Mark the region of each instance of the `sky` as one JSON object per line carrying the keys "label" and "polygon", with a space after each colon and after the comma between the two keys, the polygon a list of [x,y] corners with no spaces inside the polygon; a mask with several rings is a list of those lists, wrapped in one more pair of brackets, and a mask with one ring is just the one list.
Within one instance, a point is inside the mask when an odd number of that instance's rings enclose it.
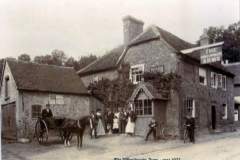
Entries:
{"label": "sky", "polygon": [[238,21],[240,13],[239,10],[239,0],[37,0],[0,0],[0,58],[9,57],[16,57],[23,53],[29,54],[32,58],[37,55],[41,55],[50,54],[52,50],[59,49],[64,51],[68,57],[72,56],[76,58],[90,54],[94,54],[100,56],[115,47],[123,43],[123,27],[122,18],[128,14],[140,20],[144,21],[144,28],[154,24],[166,30],[191,43],[195,43],[202,33],[204,28],[211,26],[227,26]]}

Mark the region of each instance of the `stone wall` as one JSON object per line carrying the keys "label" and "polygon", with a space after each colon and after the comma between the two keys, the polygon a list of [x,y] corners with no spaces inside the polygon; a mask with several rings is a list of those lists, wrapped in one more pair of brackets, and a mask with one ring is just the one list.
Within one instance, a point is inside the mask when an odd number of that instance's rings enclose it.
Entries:
{"label": "stone wall", "polygon": [[[33,118],[32,115],[32,105],[41,105],[41,109],[44,109],[47,103],[48,105],[49,101],[49,94],[51,93],[35,92],[20,92],[19,97],[19,102],[20,102],[18,107],[20,112],[18,113],[20,118],[18,120],[19,122],[17,128],[18,126],[18,137],[24,136],[24,134],[32,138],[32,137],[34,133],[34,128],[37,118]],[[56,94],[63,96],[64,104],[51,104],[50,107],[53,113],[53,117],[58,117],[76,119],[86,115],[89,115],[90,110],[92,110],[92,108],[96,108],[96,106],[92,106],[94,105],[93,103],[90,107],[90,97],[86,96],[78,95],[60,94]],[[103,107],[99,105],[100,104],[99,102],[98,106],[99,108]]]}

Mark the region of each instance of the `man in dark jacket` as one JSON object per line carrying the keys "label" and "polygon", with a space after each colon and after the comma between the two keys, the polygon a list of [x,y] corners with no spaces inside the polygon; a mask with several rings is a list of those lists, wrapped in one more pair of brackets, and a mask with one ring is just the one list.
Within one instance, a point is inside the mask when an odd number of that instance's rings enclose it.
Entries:
{"label": "man in dark jacket", "polygon": [[126,111],[124,111],[121,109],[119,116],[119,123],[120,133],[125,133],[125,130],[127,122],[127,117],[128,115]]}
{"label": "man in dark jacket", "polygon": [[48,104],[46,104],[46,108],[42,110],[42,119],[46,122],[47,126],[47,127],[52,128],[53,126],[53,116],[52,112],[50,108],[50,105]]}
{"label": "man in dark jacket", "polygon": [[97,125],[97,121],[95,113],[92,111],[90,114],[90,120],[89,118],[90,124],[90,133],[91,139],[94,135],[94,138],[97,138],[97,133],[96,129]]}
{"label": "man in dark jacket", "polygon": [[187,128],[188,132],[188,136],[190,140],[190,142],[193,142],[194,144],[195,140],[195,130],[194,132],[195,128],[195,119],[193,117],[187,116],[186,119],[186,123],[185,124]]}
{"label": "man in dark jacket", "polygon": [[156,140],[156,129],[158,124],[157,123],[155,119],[153,118],[152,118],[149,124],[149,130],[145,139],[145,141],[147,141],[150,134],[153,133],[154,140]]}

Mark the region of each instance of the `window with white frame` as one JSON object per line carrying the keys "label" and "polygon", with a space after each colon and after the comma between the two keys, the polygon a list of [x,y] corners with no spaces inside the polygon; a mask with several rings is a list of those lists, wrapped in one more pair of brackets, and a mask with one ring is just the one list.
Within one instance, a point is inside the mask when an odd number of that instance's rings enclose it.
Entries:
{"label": "window with white frame", "polygon": [[211,72],[211,87],[213,88],[217,88],[217,74],[213,72]]}
{"label": "window with white frame", "polygon": [[223,114],[222,119],[227,119],[228,117],[228,112],[227,105],[225,104],[221,105],[223,106]]}
{"label": "window with white frame", "polygon": [[144,68],[144,64],[141,64],[137,65],[131,66],[130,73],[130,79],[134,85],[135,84],[136,84],[140,82],[141,81],[143,81]]}
{"label": "window with white frame", "polygon": [[139,100],[135,100],[134,103],[135,113],[138,115],[152,115],[152,101],[147,99],[143,99]]}
{"label": "window with white frame", "polygon": [[62,95],[50,94],[49,97],[49,104],[55,105],[53,104],[63,105],[64,103],[64,97]]}
{"label": "window with white frame", "polygon": [[187,115],[189,115],[194,118],[196,117],[196,113],[195,100],[192,98],[186,98],[184,104],[186,109]]}
{"label": "window with white frame", "polygon": [[207,85],[207,81],[206,70],[202,68],[199,68],[199,80],[200,84],[205,85]]}
{"label": "window with white frame", "polygon": [[154,65],[150,67],[150,72],[155,73],[164,73],[164,65]]}
{"label": "window with white frame", "polygon": [[211,87],[214,88],[223,88],[221,89],[226,90],[226,76],[221,74],[218,74],[214,72],[211,72]]}

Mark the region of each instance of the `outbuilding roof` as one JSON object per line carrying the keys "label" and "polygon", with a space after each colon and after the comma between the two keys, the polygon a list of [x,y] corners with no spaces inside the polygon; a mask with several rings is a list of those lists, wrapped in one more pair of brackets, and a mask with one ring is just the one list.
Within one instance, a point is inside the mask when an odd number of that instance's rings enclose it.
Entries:
{"label": "outbuilding roof", "polygon": [[81,79],[77,74],[73,68],[69,67],[64,67],[52,65],[39,64],[19,61],[11,60],[6,60],[6,62],[9,66],[12,74],[17,86],[17,89],[22,90],[32,91],[53,92],[57,93],[78,94],[88,94],[87,90],[84,85]]}

